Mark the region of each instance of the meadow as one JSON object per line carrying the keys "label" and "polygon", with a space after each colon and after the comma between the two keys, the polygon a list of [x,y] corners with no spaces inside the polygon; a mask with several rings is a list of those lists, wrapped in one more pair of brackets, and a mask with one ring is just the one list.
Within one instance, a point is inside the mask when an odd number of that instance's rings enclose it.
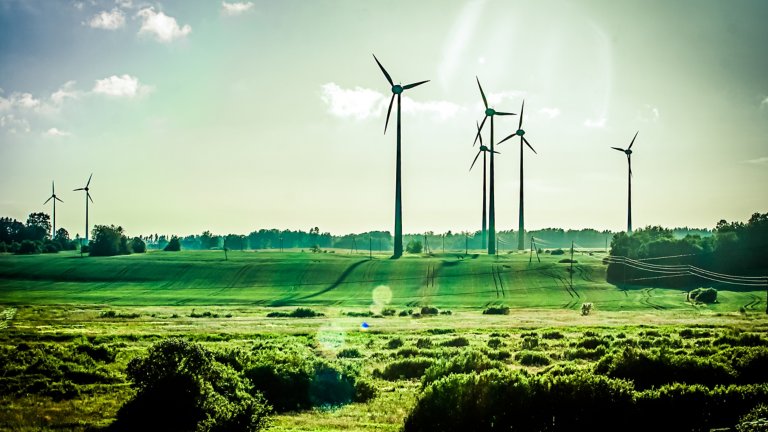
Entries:
{"label": "meadow", "polygon": [[[503,254],[498,257],[460,253],[410,256],[395,260],[368,254],[230,251],[226,262],[221,251],[168,253],[157,252],[105,258],[83,258],[75,254],[24,256],[0,255],[0,354],[4,370],[0,382],[0,430],[113,430],[121,408],[137,394],[127,372],[130,360],[144,358],[153,346],[178,338],[212,352],[219,363],[249,379],[263,357],[294,367],[289,384],[307,374],[306,391],[311,393],[320,371],[336,371],[334,383],[347,383],[330,399],[328,382],[323,381],[324,394],[301,401],[285,400],[284,394],[267,392],[267,399],[276,411],[269,416],[269,431],[351,430],[372,431],[462,430],[472,423],[455,413],[467,412],[496,422],[476,426],[487,431],[521,426],[525,430],[545,430],[541,425],[516,425],[523,411],[578,427],[589,416],[592,430],[610,430],[593,415],[615,422],[608,405],[629,417],[655,418],[661,430],[681,430],[679,420],[670,419],[676,410],[684,411],[687,431],[733,426],[761,402],[767,402],[768,320],[764,312],[764,291],[718,291],[718,303],[700,306],[687,302],[684,290],[619,287],[606,283],[602,253],[577,255],[572,290],[563,257],[543,254],[541,264],[522,253]],[[509,394],[509,409],[500,409],[491,397],[482,397],[487,382],[512,382],[528,396]],[[318,313],[315,317],[274,317],[275,312],[291,315],[298,307]],[[555,412],[519,401],[526,400],[554,407],[573,406],[574,412]],[[590,315],[581,315],[581,305],[588,301],[594,305]],[[570,430],[562,424],[548,425],[547,430]],[[571,390],[541,393],[561,385]],[[483,314],[493,307],[507,314]],[[594,400],[594,406],[580,405],[583,400]],[[442,388],[446,396],[434,399]]]}

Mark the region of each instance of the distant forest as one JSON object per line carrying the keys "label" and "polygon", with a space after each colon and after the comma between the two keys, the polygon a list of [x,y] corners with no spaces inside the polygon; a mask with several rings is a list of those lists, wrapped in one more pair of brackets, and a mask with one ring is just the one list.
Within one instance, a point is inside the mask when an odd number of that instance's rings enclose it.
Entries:
{"label": "distant forest", "polygon": [[711,235],[690,234],[680,238],[674,231],[658,227],[649,227],[635,231],[630,235],[619,233],[612,240],[606,280],[612,283],[621,284],[679,287],[700,286],[703,279],[712,286],[729,286],[736,289],[743,287],[768,286],[768,230],[768,213],[754,213],[746,223],[720,220]]}
{"label": "distant forest", "polygon": [[[147,249],[164,249],[174,237],[178,239],[182,250],[203,250],[227,248],[231,250],[286,249],[324,250],[329,249],[347,249],[351,251],[392,251],[393,239],[390,231],[376,231],[338,235],[320,231],[317,226],[306,231],[298,230],[260,229],[247,234],[215,234],[208,231],[193,235],[181,236],[170,234],[154,234],[137,236],[146,243]],[[45,213],[31,213],[25,223],[9,217],[0,217],[0,252],[17,252],[23,243],[27,253],[55,252],[59,250],[74,249],[80,244],[80,237],[71,238],[65,228],[58,228],[55,236],[51,238],[51,217]],[[603,249],[607,247],[616,233],[611,231],[599,231],[592,229],[568,230],[556,228],[549,228],[526,232],[525,246],[530,248],[532,236],[538,249],[553,249],[570,247],[572,241],[577,248]],[[404,244],[414,241],[422,242],[424,252],[456,251],[468,249],[474,250],[482,249],[481,231],[436,233],[430,232],[404,235]],[[498,249],[503,252],[516,249],[518,236],[516,230],[497,231]],[[663,231],[676,239],[682,239],[688,236],[711,237],[713,230],[682,227]],[[90,238],[96,238],[95,226]]]}

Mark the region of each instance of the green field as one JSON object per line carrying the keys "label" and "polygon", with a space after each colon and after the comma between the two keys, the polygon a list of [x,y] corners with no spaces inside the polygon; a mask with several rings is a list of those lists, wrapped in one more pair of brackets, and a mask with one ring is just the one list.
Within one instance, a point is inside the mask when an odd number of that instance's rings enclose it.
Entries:
{"label": "green field", "polygon": [[[221,251],[186,251],[177,253],[155,252],[105,258],[82,257],[72,253],[30,256],[0,255],[0,304],[87,304],[141,306],[161,305],[174,306],[234,305],[283,306],[338,306],[364,308],[371,306],[461,308],[482,308],[496,303],[515,308],[579,309],[584,302],[592,302],[597,310],[611,311],[634,310],[687,310],[695,314],[701,310],[686,301],[686,294],[682,290],[639,286],[622,289],[605,282],[606,266],[601,263],[602,253],[577,255],[571,291],[567,264],[558,262],[563,256],[541,255],[542,262],[529,263],[529,255],[514,253],[493,257],[482,254],[451,253],[420,256],[407,256],[396,261],[384,256],[353,255],[344,253],[318,254],[299,252],[230,252],[226,262]],[[705,307],[713,312],[733,312],[743,308],[756,311],[764,309],[765,292],[761,290],[721,290],[718,295],[719,303]]]}

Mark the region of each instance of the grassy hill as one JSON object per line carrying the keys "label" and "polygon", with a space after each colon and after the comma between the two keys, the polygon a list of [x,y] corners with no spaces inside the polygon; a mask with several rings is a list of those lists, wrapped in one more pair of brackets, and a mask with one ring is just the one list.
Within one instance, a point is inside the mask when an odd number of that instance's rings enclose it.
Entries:
{"label": "grassy hill", "polygon": [[[514,308],[558,308],[579,309],[583,302],[592,302],[599,310],[636,310],[691,309],[685,293],[681,290],[643,287],[621,289],[605,282],[605,267],[601,262],[602,255],[578,255],[574,266],[573,291],[569,287],[568,264],[558,262],[563,256],[542,255],[542,262],[529,264],[529,255],[515,253],[492,257],[482,254],[449,253],[426,256],[407,256],[395,261],[381,254],[370,259],[367,254],[315,254],[307,252],[230,252],[226,262],[221,251],[188,251],[175,253],[158,252],[106,258],[84,257],[71,253],[30,256],[0,255],[0,303],[15,304],[207,305],[320,306],[368,307],[375,304],[397,308],[427,305],[450,309],[466,307],[479,308],[501,303]],[[743,307],[759,310],[765,297],[764,291],[719,291],[719,304],[707,306],[714,311],[731,312]]]}

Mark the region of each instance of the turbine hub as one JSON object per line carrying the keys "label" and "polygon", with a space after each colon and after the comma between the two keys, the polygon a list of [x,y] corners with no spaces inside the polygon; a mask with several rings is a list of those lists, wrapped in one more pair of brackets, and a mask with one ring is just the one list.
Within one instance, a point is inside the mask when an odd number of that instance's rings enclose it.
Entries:
{"label": "turbine hub", "polygon": [[632,151],[628,149],[629,150],[625,150],[625,152],[627,155],[631,155],[632,153]]}
{"label": "turbine hub", "polygon": [[521,129],[519,129],[516,131],[516,135],[521,136],[523,136],[525,133],[525,131]]}
{"label": "turbine hub", "polygon": [[400,94],[403,92],[403,88],[400,84],[392,86],[392,92],[395,94]]}
{"label": "turbine hub", "polygon": [[485,111],[486,116],[492,116],[497,112],[492,108],[487,108]]}
{"label": "turbine hub", "polygon": [[484,145],[481,145],[480,148],[481,151],[489,151],[488,147]]}

